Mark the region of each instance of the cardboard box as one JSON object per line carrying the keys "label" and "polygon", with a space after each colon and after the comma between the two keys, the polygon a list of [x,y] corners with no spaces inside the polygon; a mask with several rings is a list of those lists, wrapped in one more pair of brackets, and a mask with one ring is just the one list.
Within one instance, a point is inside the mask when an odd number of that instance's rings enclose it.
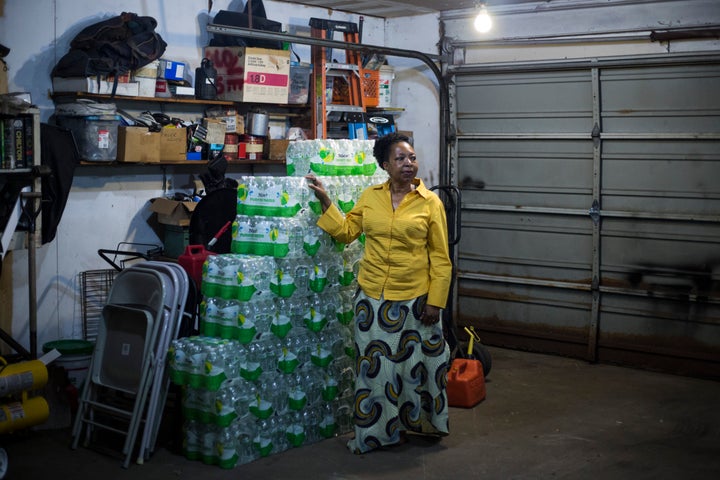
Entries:
{"label": "cardboard box", "polygon": [[225,121],[226,129],[226,133],[230,133],[245,134],[244,116],[238,114],[238,111],[234,108],[228,108],[214,107],[206,110],[206,118],[213,118]]}
{"label": "cardboard box", "polygon": [[[78,92],[100,94],[112,94],[113,82],[101,79],[99,83],[96,77],[52,77],[52,83],[53,91],[57,93],[60,92]],[[139,96],[139,84],[136,82],[118,82],[116,90],[116,95],[121,96]]]}
{"label": "cardboard box", "polygon": [[185,226],[189,226],[192,214],[198,202],[182,201],[176,201],[160,197],[151,200],[151,211],[156,213],[158,222],[165,225]]}
{"label": "cardboard box", "polygon": [[138,96],[143,97],[155,97],[156,84],[157,80],[156,78],[142,77],[135,77],[139,87],[139,91]]}
{"label": "cardboard box", "polygon": [[183,63],[164,59],[160,59],[157,74],[158,78],[162,78],[169,80],[182,81],[186,79],[186,65]]}
{"label": "cardboard box", "polygon": [[155,60],[138,69],[133,72],[133,77],[138,78],[136,77],[149,78],[157,78],[157,76],[159,65],[159,60]]}
{"label": "cardboard box", "polygon": [[159,136],[159,161],[181,162],[186,160],[187,146],[187,128],[166,127],[161,129]]}
{"label": "cardboard box", "polygon": [[204,139],[204,142],[210,144],[224,144],[227,127],[224,119],[220,118],[207,118],[203,118],[202,124],[205,128],[207,132]]}
{"label": "cardboard box", "polygon": [[247,47],[204,47],[204,57],[210,59],[217,71],[216,82],[219,99],[231,101],[254,103],[273,103],[286,104],[288,100],[290,61],[290,52],[285,50],[276,50]]}
{"label": "cardboard box", "polygon": [[282,161],[286,161],[286,152],[290,142],[290,140],[284,139],[270,139],[269,152],[269,160]]}
{"label": "cardboard box", "polygon": [[145,127],[135,127],[119,126],[118,131],[117,161],[128,163],[156,163],[160,161],[160,136],[156,133],[151,132]]}
{"label": "cardboard box", "polygon": [[172,84],[168,84],[169,92],[170,90],[171,95],[175,97],[179,97],[194,98],[195,92],[194,88],[190,87],[180,86]]}

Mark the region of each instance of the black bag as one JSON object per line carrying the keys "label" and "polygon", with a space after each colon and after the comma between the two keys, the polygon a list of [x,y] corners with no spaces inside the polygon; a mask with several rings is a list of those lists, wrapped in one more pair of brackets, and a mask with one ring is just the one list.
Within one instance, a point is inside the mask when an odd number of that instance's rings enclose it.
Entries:
{"label": "black bag", "polygon": [[[209,46],[242,46],[280,50],[282,49],[282,42],[270,40],[254,39],[254,38],[220,34],[213,34],[213,38],[209,41]],[[235,12],[226,10],[220,10],[215,16],[212,24],[228,26],[248,28],[250,18],[246,4],[244,13]],[[255,29],[273,32],[281,32],[282,28],[282,23],[267,19],[262,1],[258,6],[253,5],[253,14],[252,18],[253,28]]]}
{"label": "black bag", "polygon": [[[69,52],[61,58],[52,71],[52,77],[86,77],[97,76],[99,81],[101,77],[114,76],[117,84],[117,76],[140,68],[161,57],[167,45],[160,35],[155,32],[157,22],[153,17],[139,16],[135,13],[123,12],[122,14],[93,24],[82,30],[71,42]],[[116,83],[113,90],[115,94]]]}

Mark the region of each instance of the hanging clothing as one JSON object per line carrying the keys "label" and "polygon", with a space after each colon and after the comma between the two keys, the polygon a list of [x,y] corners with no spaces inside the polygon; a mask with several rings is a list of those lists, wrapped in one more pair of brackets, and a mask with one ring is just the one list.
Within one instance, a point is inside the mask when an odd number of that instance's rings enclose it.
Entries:
{"label": "hanging clothing", "polygon": [[442,321],[426,327],[419,319],[426,301],[426,295],[407,301],[389,301],[382,297],[378,300],[369,297],[360,290],[356,299],[354,327],[356,352],[356,378],[354,408],[355,437],[348,442],[348,449],[355,454],[363,453],[379,447],[399,443],[403,431],[440,435],[447,435],[449,431],[446,385],[450,354],[442,333]]}
{"label": "hanging clothing", "polygon": [[42,212],[41,232],[42,244],[50,243],[54,239],[66,205],[74,177],[75,168],[81,162],[72,131],[46,123],[42,123],[40,132],[41,138],[41,163],[50,167],[52,175],[45,177],[41,180],[42,200],[41,212]]}

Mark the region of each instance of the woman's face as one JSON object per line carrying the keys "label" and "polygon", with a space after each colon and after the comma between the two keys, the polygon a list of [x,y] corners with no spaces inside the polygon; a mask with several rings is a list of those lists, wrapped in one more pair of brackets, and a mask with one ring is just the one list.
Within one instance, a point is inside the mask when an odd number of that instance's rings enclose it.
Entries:
{"label": "woman's face", "polygon": [[388,160],[383,163],[385,169],[394,183],[409,183],[416,177],[418,170],[418,165],[416,155],[412,146],[406,142],[397,142],[391,146]]}

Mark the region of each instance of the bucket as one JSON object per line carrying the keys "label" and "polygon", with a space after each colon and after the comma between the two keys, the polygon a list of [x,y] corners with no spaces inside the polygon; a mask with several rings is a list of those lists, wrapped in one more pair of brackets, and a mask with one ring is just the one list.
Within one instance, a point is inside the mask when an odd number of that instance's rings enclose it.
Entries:
{"label": "bucket", "polygon": [[54,362],[55,366],[62,367],[67,373],[69,382],[80,391],[87,376],[91,360],[94,347],[93,343],[89,341],[77,339],[64,339],[45,343],[42,347],[44,354],[56,348],[61,354]]}
{"label": "bucket", "polygon": [[392,83],[395,76],[393,67],[386,66],[382,66],[379,71],[378,92],[378,107],[383,108],[392,107]]}

